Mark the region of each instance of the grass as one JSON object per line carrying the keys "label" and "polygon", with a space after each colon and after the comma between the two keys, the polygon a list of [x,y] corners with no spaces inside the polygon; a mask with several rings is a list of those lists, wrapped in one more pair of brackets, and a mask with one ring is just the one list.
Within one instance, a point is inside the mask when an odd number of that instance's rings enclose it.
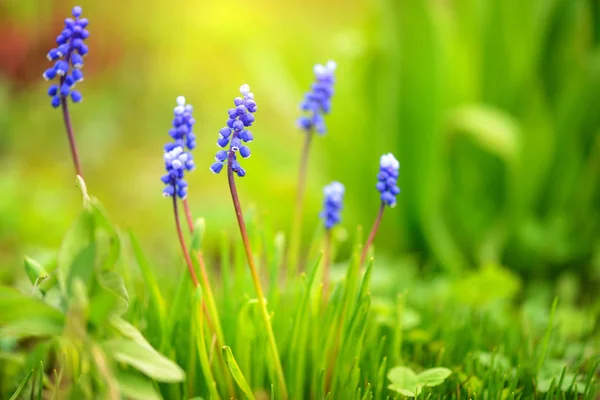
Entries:
{"label": "grass", "polygon": [[[280,233],[273,235],[271,227],[253,218],[247,222],[255,258],[264,282],[270,282],[266,296],[290,398],[379,399],[413,396],[420,398],[494,398],[595,399],[598,393],[597,373],[599,361],[598,303],[579,308],[576,279],[567,280],[554,288],[542,285],[525,287],[517,275],[493,263],[461,277],[420,271],[410,258],[392,262],[372,260],[361,270],[359,261],[363,236],[360,228],[355,235],[351,260],[333,265],[331,297],[323,298],[320,244],[324,237],[317,234],[305,273],[288,280],[280,267],[285,243]],[[19,289],[0,287],[0,392],[3,397],[28,398],[67,398],[186,399],[197,398],[281,398],[258,303],[240,242],[222,233],[220,258],[207,264],[227,346],[219,348],[202,312],[203,290],[193,288],[183,262],[177,261],[168,269],[152,267],[133,234],[125,235],[112,225],[97,200],[91,198],[67,235],[54,262],[43,265],[27,258],[26,265],[30,282]],[[189,239],[191,249],[201,246],[201,234]],[[232,393],[227,380],[236,382]]]}

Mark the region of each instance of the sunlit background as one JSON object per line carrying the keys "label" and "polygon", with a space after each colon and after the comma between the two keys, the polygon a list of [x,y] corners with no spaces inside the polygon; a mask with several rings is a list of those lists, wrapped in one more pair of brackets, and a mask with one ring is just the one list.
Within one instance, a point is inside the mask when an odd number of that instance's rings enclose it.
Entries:
{"label": "sunlit background", "polygon": [[[357,224],[369,230],[380,202],[375,187],[379,156],[392,151],[401,162],[399,206],[387,210],[375,247],[380,260],[410,257],[425,268],[456,272],[498,262],[530,278],[555,277],[567,272],[591,281],[600,277],[600,7],[595,0],[446,0],[158,1],[79,1],[90,24],[90,53],[85,60],[85,81],[79,86],[85,101],[70,108],[89,192],[98,198],[121,228],[134,231],[158,265],[169,265],[177,246],[170,202],[161,197],[162,147],[167,140],[176,96],[184,95],[195,108],[198,145],[195,156],[198,169],[189,176],[191,205],[195,216],[207,218],[206,252],[214,256],[221,231],[237,233],[225,175],[213,176],[208,168],[217,149],[216,138],[241,84],[249,83],[259,106],[253,130],[252,157],[243,164],[248,174],[238,184],[243,205],[278,230],[289,232],[303,134],[297,129],[298,105],[313,81],[312,64],[335,60],[338,66],[332,112],[327,118],[328,134],[313,140],[304,221],[305,245],[318,229],[323,186],[335,179],[347,185],[343,225],[351,242]],[[50,65],[45,58],[74,2],[57,0],[0,0],[0,280],[13,280],[25,254],[42,257],[44,252],[55,249],[81,207],[60,111],[51,108],[42,72]]]}

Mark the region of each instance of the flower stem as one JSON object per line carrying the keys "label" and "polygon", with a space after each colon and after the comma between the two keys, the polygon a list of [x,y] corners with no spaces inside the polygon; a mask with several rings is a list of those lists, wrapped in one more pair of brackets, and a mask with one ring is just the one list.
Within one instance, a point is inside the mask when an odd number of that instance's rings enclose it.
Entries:
{"label": "flower stem", "polygon": [[[205,263],[203,258],[202,251],[199,249],[196,255],[200,268],[202,283],[202,289],[204,293],[203,299],[206,299],[206,304],[208,308],[209,317],[214,321],[213,328],[216,337],[218,348],[222,348],[225,344],[224,334],[221,326],[220,319],[213,292],[209,281]],[[231,376],[223,358],[221,351],[217,351],[220,363],[229,389],[230,397],[235,395],[235,390]],[[183,205],[189,230],[192,235],[194,231],[193,219],[187,198],[183,200]],[[206,307],[203,301],[203,307]]]}
{"label": "flower stem", "polygon": [[301,155],[299,172],[297,186],[297,190],[295,202],[295,206],[290,235],[290,243],[287,266],[288,270],[288,278],[292,278],[298,272],[299,256],[301,244],[300,245],[302,234],[302,216],[304,195],[306,180],[307,168],[311,142],[313,135],[313,130],[308,130],[306,134]]}
{"label": "flower stem", "polygon": [[323,298],[326,302],[329,295],[330,272],[331,256],[332,234],[331,229],[327,229],[326,231],[324,247],[324,258],[323,281]]}
{"label": "flower stem", "polygon": [[[69,143],[74,165],[77,175],[83,177],[81,166],[79,160],[77,148],[73,131],[71,121],[70,114],[68,106],[68,97],[61,96],[62,113]],[[64,83],[65,77],[61,77],[60,81],[61,85]]]}
{"label": "flower stem", "polygon": [[288,397],[285,379],[271,323],[270,318],[259,277],[252,253],[239,200],[232,168],[234,152],[230,151],[229,155],[228,170],[228,181],[234,207],[248,262],[261,311],[261,315],[266,329],[268,344],[275,366],[277,376],[279,383],[281,395],[280,398],[287,399]]}
{"label": "flower stem", "polygon": [[378,214],[375,220],[367,241],[364,246],[362,250],[360,265],[363,265],[369,250],[370,246],[371,246],[380,225],[383,214],[385,207],[385,203],[381,202]]}
{"label": "flower stem", "polygon": [[173,200],[173,204],[174,216],[178,235],[180,243],[186,263],[192,279],[195,288],[200,286],[196,273],[194,269],[193,264],[188,251],[183,234],[180,222],[179,217],[177,202],[177,197],[175,194],[172,196]]}

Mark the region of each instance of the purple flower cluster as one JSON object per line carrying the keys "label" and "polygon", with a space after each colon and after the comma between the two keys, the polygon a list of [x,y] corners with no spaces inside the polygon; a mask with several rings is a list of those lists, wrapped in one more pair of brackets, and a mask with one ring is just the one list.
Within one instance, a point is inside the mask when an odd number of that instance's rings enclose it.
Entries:
{"label": "purple flower cluster", "polygon": [[171,197],[175,195],[182,199],[186,198],[188,185],[184,178],[184,171],[191,171],[196,168],[193,159],[189,152],[185,152],[181,146],[178,146],[165,152],[164,156],[165,166],[167,173],[161,177],[161,180],[166,186],[163,191],[163,195],[166,197]]}
{"label": "purple flower cluster", "polygon": [[216,161],[210,166],[210,170],[217,175],[223,168],[225,164],[231,163],[232,170],[240,177],[244,177],[246,173],[237,160],[237,152],[243,158],[248,158],[251,154],[250,148],[244,144],[253,141],[252,133],[245,128],[252,126],[255,119],[253,114],[257,111],[257,106],[254,99],[254,95],[250,90],[249,85],[245,84],[240,87],[240,92],[243,97],[235,97],[234,102],[235,108],[228,109],[229,118],[226,125],[219,132],[219,137],[217,144],[220,148],[225,149],[217,152],[215,157]]}
{"label": "purple flower cluster", "polygon": [[390,207],[394,207],[396,204],[396,196],[401,192],[397,185],[397,181],[399,173],[399,163],[392,153],[381,155],[380,164],[380,170],[378,176],[378,182],[376,186],[377,190],[381,193],[381,201]]}
{"label": "purple flower cluster", "polygon": [[324,220],[325,228],[329,230],[334,226],[341,221],[340,213],[343,207],[343,199],[345,190],[344,185],[339,182],[335,181],[324,187],[323,191],[325,196],[323,210],[319,216]]}
{"label": "purple flower cluster", "polygon": [[314,129],[318,134],[324,134],[326,130],[324,119],[324,114],[330,113],[331,105],[331,98],[334,92],[333,86],[335,81],[334,76],[334,72],[336,68],[336,62],[330,61],[324,66],[320,64],[315,65],[314,70],[316,81],[312,86],[312,90],[306,94],[304,99],[300,106],[301,110],[305,111],[307,115],[301,116],[298,121],[298,125],[304,130],[308,132]]}
{"label": "purple flower cluster", "polygon": [[196,136],[193,132],[193,127],[196,121],[192,115],[193,108],[190,104],[186,104],[185,97],[180,96],[176,98],[177,105],[174,110],[173,128],[170,129],[169,134],[174,140],[174,147],[178,146],[185,147],[191,151],[196,147]]}
{"label": "purple flower cluster", "polygon": [[164,156],[165,166],[167,173],[161,177],[161,180],[166,186],[163,191],[164,197],[171,197],[175,195],[182,199],[186,198],[188,185],[184,178],[185,171],[191,171],[195,169],[195,165],[191,153],[185,151],[186,146],[190,151],[196,146],[195,139],[195,134],[191,131],[195,121],[192,115],[193,107],[185,102],[184,96],[180,96],[176,99],[177,105],[174,109],[174,114],[173,127],[169,132],[170,136],[174,139],[174,142],[167,143],[164,147],[165,152]]}
{"label": "purple flower cluster", "polygon": [[50,61],[54,62],[54,66],[46,70],[42,76],[47,80],[52,80],[58,76],[59,78],[59,84],[53,84],[49,87],[48,94],[51,98],[51,105],[56,108],[61,104],[61,98],[66,98],[70,96],[73,102],[77,103],[82,101],[82,96],[80,92],[74,89],[76,83],[83,81],[84,77],[81,69],[84,63],[83,58],[88,52],[88,47],[84,42],[89,36],[89,32],[86,28],[89,21],[85,18],[80,18],[82,14],[82,8],[76,5],[71,12],[74,18],[68,18],[64,20],[65,28],[56,39],[58,47],[50,50],[47,57]]}

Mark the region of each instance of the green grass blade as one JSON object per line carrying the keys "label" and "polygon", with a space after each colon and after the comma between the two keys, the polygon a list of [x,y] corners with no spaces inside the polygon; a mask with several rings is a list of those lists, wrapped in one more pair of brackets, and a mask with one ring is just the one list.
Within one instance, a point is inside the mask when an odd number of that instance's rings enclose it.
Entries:
{"label": "green grass blade", "polygon": [[254,400],[255,398],[251,389],[247,381],[241,371],[235,359],[231,350],[229,346],[224,346],[222,350],[225,359],[231,373],[235,381],[246,397],[251,400]]}
{"label": "green grass blade", "polygon": [[10,398],[10,400],[18,400],[21,393],[24,389],[27,383],[31,377],[33,373],[33,369],[29,371],[29,372],[20,383],[17,388],[13,394]]}

